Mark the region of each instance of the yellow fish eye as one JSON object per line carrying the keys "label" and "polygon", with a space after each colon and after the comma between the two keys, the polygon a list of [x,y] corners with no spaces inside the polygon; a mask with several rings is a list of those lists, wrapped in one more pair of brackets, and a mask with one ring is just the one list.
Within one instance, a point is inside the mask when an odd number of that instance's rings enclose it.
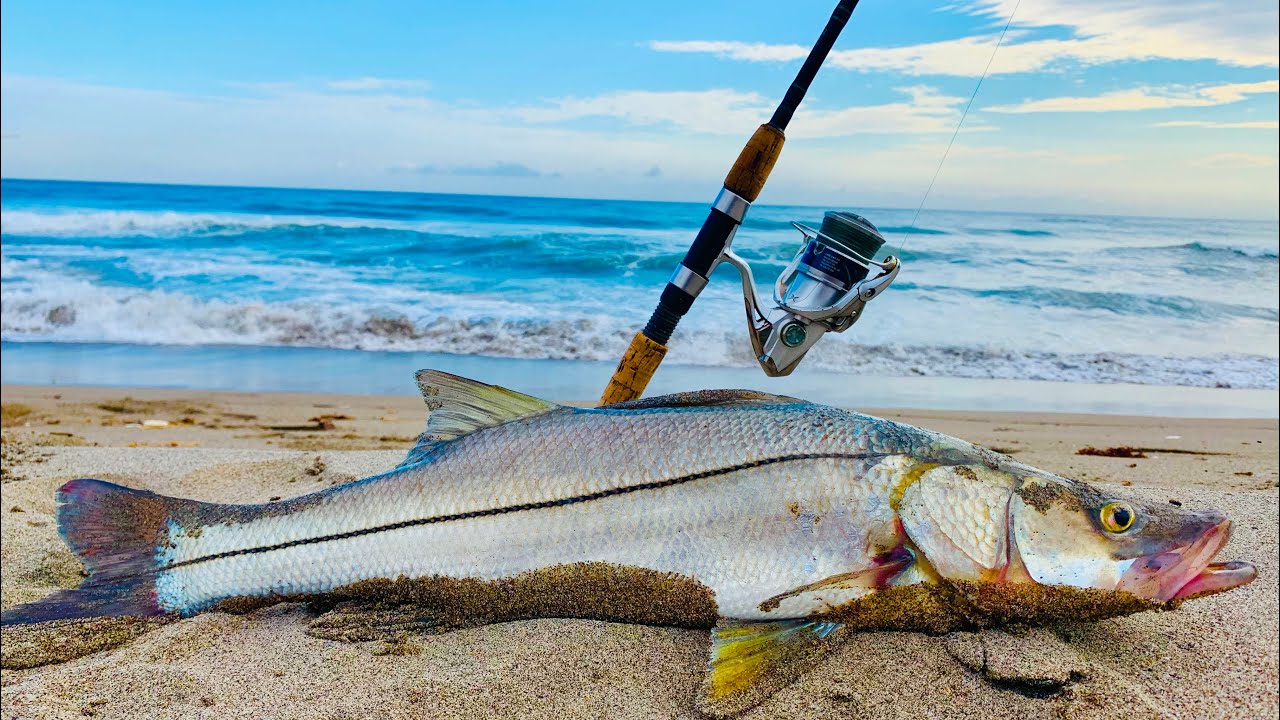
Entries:
{"label": "yellow fish eye", "polygon": [[1127,503],[1116,501],[1104,505],[1100,511],[1100,522],[1107,531],[1114,533],[1122,533],[1133,525],[1135,518],[1135,512]]}

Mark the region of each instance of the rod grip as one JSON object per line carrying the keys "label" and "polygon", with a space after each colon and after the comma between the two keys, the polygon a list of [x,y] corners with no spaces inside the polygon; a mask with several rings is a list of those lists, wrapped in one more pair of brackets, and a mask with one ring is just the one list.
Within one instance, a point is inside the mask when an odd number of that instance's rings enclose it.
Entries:
{"label": "rod grip", "polygon": [[632,400],[639,398],[665,356],[667,347],[650,339],[639,331],[633,338],[615,370],[599,402],[600,406]]}
{"label": "rod grip", "polygon": [[724,187],[750,202],[754,202],[760,193],[781,152],[785,137],[782,131],[768,124],[763,124],[755,132],[743,149],[725,179]]}

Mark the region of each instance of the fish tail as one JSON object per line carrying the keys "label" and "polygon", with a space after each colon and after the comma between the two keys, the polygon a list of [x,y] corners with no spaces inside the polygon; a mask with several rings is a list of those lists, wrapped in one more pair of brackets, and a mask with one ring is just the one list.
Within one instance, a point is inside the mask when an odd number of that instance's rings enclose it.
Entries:
{"label": "fish tail", "polygon": [[41,600],[7,610],[0,617],[0,624],[6,625],[103,616],[148,617],[167,613],[158,603],[156,581],[162,546],[168,537],[170,524],[208,504],[133,489],[96,479],[77,479],[66,483],[57,492],[57,518],[60,534],[90,574],[78,588],[59,591]]}

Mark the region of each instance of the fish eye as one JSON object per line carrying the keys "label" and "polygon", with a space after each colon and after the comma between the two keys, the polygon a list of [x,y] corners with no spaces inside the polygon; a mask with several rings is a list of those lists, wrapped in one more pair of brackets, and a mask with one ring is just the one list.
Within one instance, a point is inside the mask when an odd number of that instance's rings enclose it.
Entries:
{"label": "fish eye", "polygon": [[1132,508],[1126,503],[1117,501],[1106,504],[1100,509],[1100,522],[1107,531],[1114,533],[1121,533],[1127,530],[1132,526],[1135,519],[1135,514]]}

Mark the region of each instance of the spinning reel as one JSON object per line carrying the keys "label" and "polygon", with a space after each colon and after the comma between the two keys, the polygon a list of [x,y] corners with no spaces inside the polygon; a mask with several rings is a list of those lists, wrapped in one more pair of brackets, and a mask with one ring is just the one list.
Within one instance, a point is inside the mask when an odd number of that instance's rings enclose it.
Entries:
{"label": "spinning reel", "polygon": [[826,213],[819,231],[798,222],[792,224],[804,237],[798,252],[774,284],[772,308],[762,309],[751,268],[746,261],[726,247],[720,258],[736,268],[741,275],[749,336],[758,361],[766,374],[773,377],[789,375],[813,346],[826,332],[844,332],[859,319],[866,304],[885,290],[897,276],[901,265],[896,257],[890,255],[880,262],[873,259],[885,241],[873,224],[857,214],[833,211]]}

